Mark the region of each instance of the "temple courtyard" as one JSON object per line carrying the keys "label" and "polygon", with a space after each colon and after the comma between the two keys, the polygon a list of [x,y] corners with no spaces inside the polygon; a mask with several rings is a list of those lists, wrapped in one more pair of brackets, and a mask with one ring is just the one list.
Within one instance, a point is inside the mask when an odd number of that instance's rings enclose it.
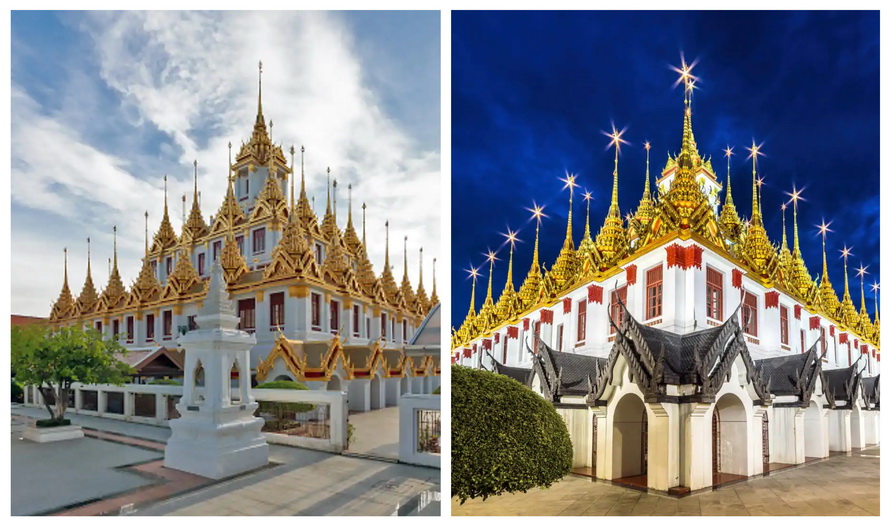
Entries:
{"label": "temple courtyard", "polygon": [[440,470],[384,461],[391,456],[394,412],[385,410],[377,419],[372,412],[350,416],[357,439],[353,455],[339,455],[299,448],[270,445],[270,465],[232,478],[216,481],[163,467],[164,448],[171,431],[167,428],[81,415],[68,415],[72,423],[83,427],[86,437],[59,443],[38,444],[21,439],[22,432],[31,420],[45,417],[44,410],[13,405],[11,419],[12,515],[439,515]]}
{"label": "temple courtyard", "polygon": [[534,489],[526,493],[506,494],[482,499],[469,500],[462,505],[456,499],[452,499],[452,516],[561,515],[689,516],[696,515],[836,516],[840,515],[863,516],[880,514],[879,497],[880,446],[873,446],[848,454],[837,454],[820,461],[723,486],[713,491],[705,491],[681,498],[676,498],[647,493],[579,476],[568,476],[547,489]]}

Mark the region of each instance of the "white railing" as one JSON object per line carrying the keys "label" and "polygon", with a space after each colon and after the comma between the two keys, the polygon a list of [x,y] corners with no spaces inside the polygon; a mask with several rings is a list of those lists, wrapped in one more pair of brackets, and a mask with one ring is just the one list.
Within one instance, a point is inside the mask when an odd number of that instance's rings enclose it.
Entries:
{"label": "white railing", "polygon": [[[103,384],[97,385],[83,385],[75,382],[70,389],[74,392],[74,404],[69,407],[68,413],[106,418],[138,423],[169,427],[169,421],[180,417],[174,405],[182,395],[184,387],[172,385],[127,384],[119,386]],[[256,400],[266,402],[305,403],[327,407],[326,424],[329,431],[325,438],[294,436],[282,433],[268,432],[264,434],[268,443],[279,444],[338,453],[347,448],[347,401],[345,392],[302,390],[261,389],[250,391]],[[43,408],[44,404],[43,396],[36,386],[26,386],[24,405]],[[122,404],[116,404],[115,398],[122,398]],[[154,405],[149,402],[149,396],[154,396]],[[96,409],[89,408],[94,400]],[[109,395],[113,401],[109,405]]]}
{"label": "white railing", "polygon": [[[439,468],[441,466],[440,441],[441,426],[440,422],[441,396],[437,395],[418,395],[406,394],[401,397],[399,403],[399,462]],[[433,449],[429,447],[435,445]]]}

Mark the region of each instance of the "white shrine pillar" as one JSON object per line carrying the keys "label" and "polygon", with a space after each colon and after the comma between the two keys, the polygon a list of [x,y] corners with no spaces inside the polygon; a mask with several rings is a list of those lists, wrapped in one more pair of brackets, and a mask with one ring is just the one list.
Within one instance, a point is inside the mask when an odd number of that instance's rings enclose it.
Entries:
{"label": "white shrine pillar", "polygon": [[[172,433],[165,450],[164,466],[214,479],[221,479],[264,466],[268,463],[269,448],[261,431],[263,420],[253,415],[258,406],[250,391],[250,350],[257,341],[254,336],[237,329],[238,320],[226,290],[219,261],[214,261],[208,293],[196,319],[199,328],[179,338],[178,342],[185,350],[185,361],[183,394],[177,408],[182,417],[169,422]],[[233,366],[238,370],[237,390],[232,388],[230,379]]]}
{"label": "white shrine pillar", "polygon": [[866,445],[880,444],[880,428],[878,419],[879,415],[879,410],[863,411],[864,417],[865,441]]}
{"label": "white shrine pillar", "polygon": [[798,464],[805,462],[805,418],[806,408],[790,407],[774,407],[770,421],[770,461],[775,463]]}
{"label": "white shrine pillar", "polygon": [[694,403],[685,408],[688,413],[685,419],[683,434],[684,456],[683,470],[680,485],[686,486],[692,491],[712,486],[712,478],[713,474],[712,465],[712,413],[709,411],[713,405],[704,403]]}
{"label": "white shrine pillar", "polygon": [[850,410],[836,409],[829,412],[829,451],[851,452],[851,441]]}
{"label": "white shrine pillar", "polygon": [[648,452],[647,483],[648,488],[665,492],[669,489],[680,485],[679,446],[679,439],[680,427],[676,417],[677,409],[676,405],[671,406],[663,403],[648,403],[649,412],[648,431]]}

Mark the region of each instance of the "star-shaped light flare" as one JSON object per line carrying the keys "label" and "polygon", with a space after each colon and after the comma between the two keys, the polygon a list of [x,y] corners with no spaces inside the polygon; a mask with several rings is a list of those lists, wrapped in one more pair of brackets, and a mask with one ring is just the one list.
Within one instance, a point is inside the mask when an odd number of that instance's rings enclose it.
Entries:
{"label": "star-shaped light flare", "polygon": [[758,144],[752,140],[752,146],[746,148],[749,152],[747,159],[755,158],[760,157],[767,157],[761,150],[764,143]]}
{"label": "star-shaped light flare", "polygon": [[585,189],[585,191],[583,195],[584,200],[588,202],[594,199],[591,192]]}
{"label": "star-shaped light flare", "polygon": [[852,255],[852,247],[847,248],[846,244],[842,250],[840,250],[842,256],[845,260],[846,262],[847,257]]}
{"label": "star-shaped light flare", "polygon": [[795,185],[793,186],[792,192],[786,192],[784,193],[790,197],[790,202],[795,204],[799,201],[806,201],[801,195],[805,188],[797,189]]}
{"label": "star-shaped light flare", "polygon": [[880,288],[880,284],[877,282],[875,282],[870,286],[872,291],[876,293],[878,292]]}
{"label": "star-shaped light flare", "polygon": [[507,242],[511,245],[511,248],[515,247],[516,243],[522,241],[517,238],[518,232],[511,230],[508,226],[507,233],[501,233],[501,235],[505,237]]}
{"label": "star-shaped light flare", "polygon": [[572,189],[577,186],[578,186],[576,182],[577,176],[573,174],[569,174],[567,173],[565,178],[558,178],[565,183],[562,189],[568,188]]}
{"label": "star-shaped light flare", "polygon": [[824,240],[826,234],[829,232],[835,232],[829,228],[832,222],[825,223],[824,219],[823,219],[821,224],[816,226],[818,230],[818,234],[822,236]]}
{"label": "star-shaped light flare", "polygon": [[471,266],[470,267],[470,268],[466,270],[469,275],[469,279],[470,277],[474,282],[478,279],[479,275],[479,269],[475,267]]}
{"label": "star-shaped light flare", "polygon": [[533,202],[533,207],[525,209],[532,213],[532,217],[537,220],[538,224],[540,224],[542,218],[549,217],[543,213],[544,207],[540,206]]}
{"label": "star-shaped light flare", "polygon": [[691,64],[686,63],[683,53],[681,51],[681,65],[679,68],[675,66],[670,66],[672,70],[680,75],[673,85],[675,87],[682,83],[685,85],[685,89],[690,90],[689,84],[699,80],[697,76],[692,75],[691,72],[698,62],[698,58]]}
{"label": "star-shaped light flare", "polygon": [[610,138],[611,140],[604,149],[607,150],[613,146],[615,146],[617,151],[616,154],[620,152],[620,145],[623,144],[629,145],[630,143],[620,137],[627,131],[627,127],[622,128],[619,132],[616,128],[613,122],[612,125],[612,132],[601,131],[602,134]]}
{"label": "star-shaped light flare", "polygon": [[855,275],[859,277],[863,277],[867,274],[871,274],[867,272],[868,266],[863,266],[861,262],[860,261],[860,266],[857,270],[856,268],[857,274]]}
{"label": "star-shaped light flare", "polygon": [[730,158],[733,154],[734,156],[733,150],[734,148],[727,145],[727,148],[723,150],[725,157]]}
{"label": "star-shaped light flare", "polygon": [[495,261],[499,260],[496,256],[496,252],[489,249],[487,253],[485,255],[487,260],[491,263]]}

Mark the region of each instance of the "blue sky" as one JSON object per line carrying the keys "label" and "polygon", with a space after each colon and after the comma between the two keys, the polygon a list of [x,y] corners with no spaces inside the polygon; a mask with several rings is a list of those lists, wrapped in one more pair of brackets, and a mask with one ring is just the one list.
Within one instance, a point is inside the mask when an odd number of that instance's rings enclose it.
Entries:
{"label": "blue sky", "polygon": [[107,261],[112,251],[112,225],[118,225],[119,268],[126,284],[137,276],[143,249],[144,211],[148,209],[150,237],[156,229],[163,210],[163,175],[169,175],[169,208],[175,229],[180,230],[183,192],[191,205],[192,163],[197,158],[202,209],[206,218],[216,213],[225,192],[228,141],[236,147],[249,136],[257,107],[257,61],[263,60],[263,104],[266,121],[274,121],[273,140],[285,146],[305,144],[307,185],[320,213],[324,208],[326,166],[339,181],[338,217],[347,218],[346,184],[352,183],[357,221],[362,200],[367,202],[370,255],[378,273],[383,269],[383,222],[390,218],[396,276],[402,276],[402,237],[409,237],[409,274],[416,285],[419,247],[424,244],[427,273],[439,247],[439,194],[417,191],[439,184],[440,105],[440,25],[438,12],[259,13],[247,12],[13,12],[11,27],[12,75],[12,245],[12,313],[46,316],[61,287],[63,246],[69,248],[69,284],[75,296],[81,290],[86,270],[86,238],[91,236],[93,276],[98,288],[107,283]]}
{"label": "blue sky", "polygon": [[[470,295],[469,265],[484,267],[476,302],[477,310],[484,298],[488,270],[483,254],[489,248],[500,251],[493,277],[495,296],[503,289],[508,252],[499,233],[521,229],[514,264],[514,283],[518,289],[530,266],[535,227],[526,209],[535,201],[546,206],[541,232],[541,257],[550,267],[565,236],[568,195],[559,179],[566,171],[578,174],[581,186],[592,191],[591,230],[597,232],[609,205],[613,152],[605,150],[610,123],[627,128],[620,164],[619,203],[623,215],[636,207],[641,196],[645,169],[644,141],[652,142],[651,172],[654,178],[664,166],[667,152],[679,151],[682,123],[682,89],[672,87],[677,77],[669,66],[679,64],[681,51],[689,61],[700,60],[693,72],[701,78],[693,103],[695,137],[702,155],[712,155],[719,180],[725,181],[726,165],[721,150],[730,144],[740,154],[756,139],[767,156],[758,163],[758,173],[764,176],[763,205],[767,230],[775,243],[781,240],[781,207],[793,185],[805,188],[799,210],[802,249],[812,275],[821,274],[821,244],[814,227],[824,217],[834,231],[828,237],[829,276],[840,295],[843,291],[843,268],[838,252],[845,243],[854,247],[849,267],[868,266],[867,284],[879,278],[879,26],[877,12],[508,12],[453,12],[452,17],[452,239],[453,326],[458,327],[466,313]],[[751,163],[738,154],[732,159],[733,197],[741,215],[751,215]],[[584,230],[584,201],[575,199],[574,229],[576,245]],[[850,275],[854,304],[859,307],[859,280]],[[868,310],[873,313],[874,299],[866,288]]]}

